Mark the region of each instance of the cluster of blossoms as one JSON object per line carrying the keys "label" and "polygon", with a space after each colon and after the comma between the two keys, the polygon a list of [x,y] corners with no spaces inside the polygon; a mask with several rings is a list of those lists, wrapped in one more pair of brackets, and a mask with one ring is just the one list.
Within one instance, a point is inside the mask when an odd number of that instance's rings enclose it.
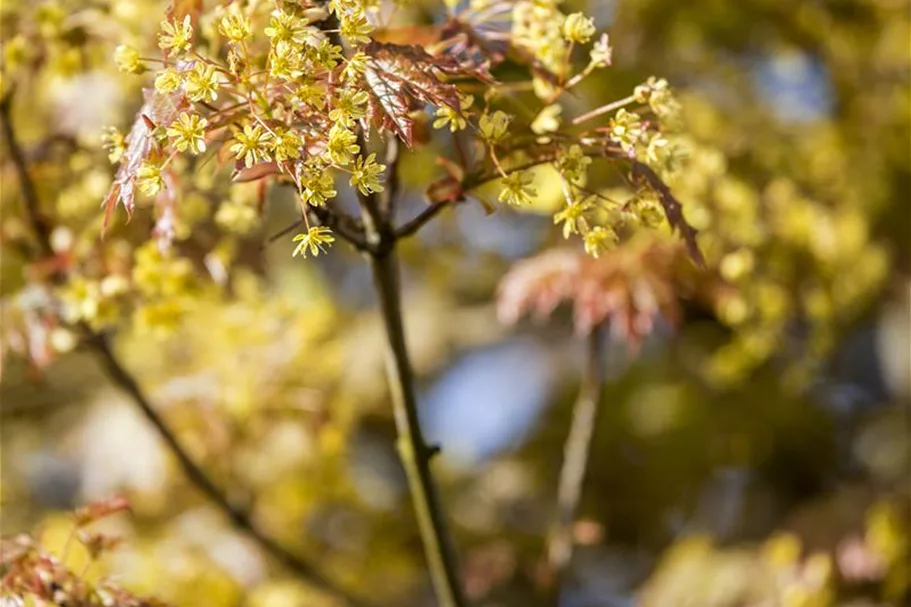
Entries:
{"label": "cluster of blossoms", "polygon": [[[457,79],[484,80],[489,77],[472,52],[429,54],[415,47],[376,43],[370,36],[380,20],[379,3],[367,0],[332,0],[327,3],[231,3],[218,9],[211,21],[196,23],[188,15],[163,21],[157,41],[165,59],[154,76],[154,103],[166,110],[148,108],[129,137],[112,130],[106,137],[111,160],[131,169],[119,176],[109,204],[118,198],[130,211],[133,186],[142,194],[164,200],[170,214],[174,214],[173,193],[167,191],[178,178],[174,159],[211,153],[221,161],[233,159],[235,180],[272,178],[295,185],[306,231],[295,236],[295,255],[317,255],[335,240],[331,228],[314,219],[330,211],[341,174],[361,197],[383,193],[385,166],[368,147],[373,127],[412,144],[415,115],[431,104],[433,128],[449,132],[460,149],[465,135],[475,135],[470,153],[461,152],[461,175],[487,166],[500,187],[498,202],[520,206],[532,202],[538,194],[530,168],[547,163],[559,170],[567,205],[554,216],[566,236],[581,235],[587,251],[595,256],[618,241],[626,225],[658,226],[663,220],[659,198],[644,189],[622,205],[586,189],[587,170],[594,156],[647,163],[661,174],[671,165],[676,151],[663,132],[674,122],[677,107],[666,81],[651,79],[620,104],[576,119],[576,123],[614,111],[608,127],[573,135],[561,130],[563,118],[558,98],[598,70],[610,66],[612,51],[606,33],[599,37],[593,20],[581,13],[564,15],[555,0],[521,0],[507,6],[474,0],[466,8],[449,1],[452,22],[465,29],[489,19],[507,18],[511,24],[511,42],[534,66],[534,92],[544,102],[529,125],[518,125],[508,107],[513,93],[488,86],[481,104],[472,87],[461,87]],[[147,71],[147,63],[134,48],[119,47],[115,59],[122,71],[138,74]],[[535,135],[530,147],[515,147],[516,128]],[[587,63],[574,73],[573,55],[587,46]],[[249,214],[250,208],[221,213],[226,222]],[[460,183],[465,194],[478,184]]]}
{"label": "cluster of blossoms", "polygon": [[[355,0],[333,0],[324,6],[278,2],[271,8],[262,3],[233,2],[219,9],[212,23],[195,23],[189,15],[163,21],[157,41],[165,59],[154,77],[154,103],[168,106],[164,113],[151,108],[140,115],[149,131],[150,146],[112,129],[104,136],[111,161],[126,165],[137,155],[135,170],[121,177],[148,197],[174,196],[167,192],[177,157],[202,155],[215,144],[220,161],[230,156],[235,162],[235,177],[245,181],[254,170],[259,175],[276,175],[294,184],[300,196],[303,218],[309,229],[295,239],[308,245],[296,248],[295,253],[317,253],[334,240],[326,227],[312,226],[307,208],[324,206],[336,196],[336,173],[347,173],[350,185],[366,195],[382,191],[381,178],[384,168],[358,137],[358,123],[367,117],[368,94],[360,88],[368,56],[359,50],[345,56],[341,41],[356,49],[370,41],[371,24],[366,3]],[[119,69],[136,74],[145,72],[150,60],[141,60],[139,51],[122,45],[114,55]],[[220,38],[215,56],[203,52],[199,39]],[[231,224],[239,211],[244,217],[250,208],[233,205],[234,211],[219,214]],[[331,18],[336,23],[342,39],[324,26]],[[132,203],[120,190],[120,201],[130,210]]]}

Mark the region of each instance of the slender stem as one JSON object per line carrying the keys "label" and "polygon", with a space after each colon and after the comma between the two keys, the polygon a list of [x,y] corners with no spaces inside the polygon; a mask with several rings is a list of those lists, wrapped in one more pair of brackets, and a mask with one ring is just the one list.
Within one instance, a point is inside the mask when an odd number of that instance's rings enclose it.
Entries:
{"label": "slender stem", "polygon": [[582,384],[574,406],[571,427],[565,443],[563,465],[560,473],[557,503],[557,517],[548,544],[548,558],[551,568],[560,579],[571,559],[573,547],[573,524],[580,499],[588,462],[599,403],[602,395],[604,365],[602,339],[602,330],[596,327],[589,335],[587,341],[587,352]]}
{"label": "slender stem", "polygon": [[461,586],[456,554],[430,467],[431,459],[437,450],[426,443],[419,423],[412,371],[406,346],[401,306],[396,255],[393,248],[387,255],[370,255],[369,259],[387,337],[386,352],[386,366],[398,436],[397,447],[406,474],[434,590],[441,607],[462,607],[468,605]]}
{"label": "slender stem", "polygon": [[434,592],[441,607],[465,607],[467,603],[460,580],[457,556],[430,466],[432,458],[438,449],[427,444],[420,426],[412,367],[406,345],[396,250],[397,236],[391,224],[391,213],[397,188],[398,147],[387,146],[389,186],[386,200],[379,199],[374,195],[359,195],[368,243],[374,244],[364,255],[370,265],[386,336],[385,361],[397,433],[397,448],[407,479]]}
{"label": "slender stem", "polygon": [[296,221],[285,228],[270,236],[266,240],[266,241],[261,248],[266,249],[271,244],[289,234],[299,228],[304,223],[302,219]]}
{"label": "slender stem", "polygon": [[411,236],[415,234],[426,224],[445,208],[449,205],[449,201],[440,202],[434,203],[427,207],[412,219],[399,227],[396,231],[396,238],[403,238]]}
{"label": "slender stem", "polygon": [[[177,460],[186,477],[238,528],[245,532],[263,549],[290,570],[315,587],[356,607],[368,607],[370,604],[341,588],[318,570],[315,565],[296,555],[264,533],[253,520],[248,510],[233,503],[227,495],[192,457],[154,407],[136,380],[119,361],[106,336],[98,333],[85,323],[80,323],[79,328],[87,338],[86,342],[100,360],[106,373],[113,383],[125,392],[155,430]],[[26,212],[42,252],[52,253],[50,238],[51,226],[43,221],[38,210],[39,199],[11,118],[11,93],[0,101],[0,113],[3,139],[18,175]],[[59,272],[52,277],[56,283],[64,277]]]}
{"label": "slender stem", "polygon": [[51,227],[41,215],[39,199],[34,182],[29,174],[28,164],[18,139],[11,119],[12,109],[13,91],[9,91],[0,101],[0,116],[2,116],[2,134],[20,184],[25,210],[25,215],[36,238],[42,255],[47,256],[53,256],[53,249],[51,245]]}
{"label": "slender stem", "polygon": [[636,101],[635,96],[629,96],[627,97],[605,105],[595,109],[585,114],[579,116],[572,121],[575,126],[592,119],[619,109]]}

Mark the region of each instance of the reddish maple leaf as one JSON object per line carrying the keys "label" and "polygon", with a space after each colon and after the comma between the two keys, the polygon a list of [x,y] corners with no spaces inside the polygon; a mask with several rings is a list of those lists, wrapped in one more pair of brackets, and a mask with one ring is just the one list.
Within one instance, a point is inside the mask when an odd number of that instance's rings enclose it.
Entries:
{"label": "reddish maple leaf", "polygon": [[113,514],[131,509],[131,505],[127,498],[118,495],[91,502],[81,507],[75,511],[73,516],[77,526],[82,527]]}
{"label": "reddish maple leaf", "polygon": [[550,316],[560,304],[566,302],[572,305],[575,330],[578,335],[587,335],[598,325],[609,321],[615,334],[635,350],[654,327],[659,316],[674,325],[680,319],[681,311],[678,299],[691,296],[694,277],[681,262],[686,259],[681,246],[676,243],[651,242],[644,245],[620,247],[594,259],[581,252],[560,249],[548,251],[518,264],[503,278],[498,291],[498,316],[504,323],[513,324],[526,313],[540,320]]}
{"label": "reddish maple leaf", "polygon": [[135,206],[135,183],[137,170],[149,156],[154,148],[155,143],[152,132],[157,125],[168,125],[176,119],[180,111],[186,107],[188,103],[183,93],[162,94],[153,89],[143,89],[144,103],[137,115],[126,139],[126,148],[111,187],[104,201],[105,213],[103,228],[106,228],[117,202],[121,203],[130,217]]}
{"label": "reddish maple leaf", "polygon": [[442,77],[484,79],[489,78],[484,67],[465,64],[450,56],[434,56],[417,46],[399,45],[373,42],[364,49],[370,57],[364,75],[364,80],[370,95],[371,117],[375,126],[394,132],[411,148],[414,140],[414,118],[411,113],[423,108],[426,104],[449,107],[458,111],[460,107],[457,89],[454,84],[444,81]]}

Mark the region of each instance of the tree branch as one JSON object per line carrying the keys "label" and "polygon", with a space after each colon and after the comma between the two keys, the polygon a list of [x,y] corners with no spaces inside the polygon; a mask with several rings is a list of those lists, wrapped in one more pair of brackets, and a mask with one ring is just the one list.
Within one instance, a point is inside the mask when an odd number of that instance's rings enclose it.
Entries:
{"label": "tree branch", "polygon": [[340,587],[318,570],[316,566],[291,552],[261,530],[253,520],[248,510],[231,502],[225,493],[191,457],[174,433],[154,408],[134,378],[120,363],[105,336],[91,333],[89,341],[102,363],[109,378],[128,395],[147,420],[154,428],[177,460],[186,477],[220,510],[224,513],[235,526],[243,531],[284,566],[318,589],[337,597],[356,607],[367,607],[366,603]]}
{"label": "tree branch", "polygon": [[371,246],[366,237],[363,229],[356,219],[339,211],[335,211],[331,210],[327,207],[311,207],[307,210],[311,217],[317,220],[319,224],[330,228],[357,250],[361,252],[366,252],[370,250]]}
{"label": "tree branch", "polygon": [[417,233],[423,226],[429,222],[445,208],[451,204],[447,201],[442,202],[433,203],[422,211],[415,217],[398,228],[395,235],[397,239],[409,237]]}
{"label": "tree branch", "polygon": [[9,90],[0,101],[0,118],[2,118],[2,134],[19,181],[23,198],[25,215],[36,238],[41,255],[51,257],[54,253],[51,244],[51,227],[41,215],[39,199],[35,185],[29,174],[28,164],[12,123],[12,105],[14,90]]}
{"label": "tree branch", "polygon": [[[386,336],[386,368],[398,438],[397,448],[407,479],[434,592],[441,607],[464,607],[468,604],[461,583],[458,561],[446,518],[430,466],[431,460],[438,450],[428,445],[421,430],[412,368],[406,344],[396,250],[397,235],[391,226],[391,214],[397,189],[395,176],[398,148],[387,147],[387,154],[391,151],[395,152],[395,159],[389,168],[392,172],[385,203],[374,195],[359,195],[368,242],[372,248],[365,254],[372,272],[375,291],[378,299]],[[359,138],[363,146],[364,138],[360,131]]]}
{"label": "tree branch", "polygon": [[563,465],[560,473],[557,503],[557,516],[548,543],[548,559],[551,570],[557,575],[557,586],[571,559],[573,547],[573,527],[588,463],[595,423],[603,386],[603,370],[604,366],[602,341],[603,331],[597,326],[588,336],[586,358],[581,388],[574,406],[571,427],[565,443]]}
{"label": "tree branch", "polygon": [[[79,328],[87,337],[86,342],[98,357],[111,381],[130,397],[134,404],[153,427],[176,459],[187,478],[234,524],[283,565],[317,588],[356,607],[368,607],[368,603],[341,588],[319,571],[313,564],[294,554],[267,535],[256,525],[247,509],[232,503],[226,494],[190,455],[164,420],[157,412],[133,376],[122,366],[112,349],[107,337],[94,331],[86,323],[80,323]],[[42,251],[49,255],[53,252],[50,239],[51,227],[39,215],[39,199],[11,119],[11,107],[12,93],[0,100],[0,118],[2,122],[2,134],[18,176],[25,206],[25,211]],[[62,277],[58,274],[55,278],[58,282]]]}
{"label": "tree branch", "polygon": [[261,248],[264,249],[276,241],[286,236],[304,224],[303,220],[298,220],[267,238],[266,241]]}
{"label": "tree branch", "polygon": [[431,460],[436,451],[425,442],[419,422],[413,376],[405,339],[398,276],[397,260],[393,249],[387,255],[370,255],[370,262],[387,338],[386,365],[395,421],[398,435],[397,448],[406,474],[431,578],[437,599],[442,607],[464,607],[467,603],[462,589],[456,553],[430,467]]}

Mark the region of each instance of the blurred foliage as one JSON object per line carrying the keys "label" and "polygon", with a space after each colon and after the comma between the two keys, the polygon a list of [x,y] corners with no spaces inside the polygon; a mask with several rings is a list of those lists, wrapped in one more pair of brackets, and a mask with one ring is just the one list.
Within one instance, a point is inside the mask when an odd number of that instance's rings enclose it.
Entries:
{"label": "blurred foliage", "polygon": [[[862,606],[907,604],[911,584],[908,343],[911,159],[910,14],[901,0],[745,1],[567,0],[558,10],[591,14],[614,48],[611,67],[586,80],[549,115],[554,121],[623,97],[658,73],[676,90],[680,116],[672,140],[680,164],[663,173],[698,236],[708,267],[700,280],[688,281],[673,339],[657,322],[635,356],[619,345],[610,349],[610,373],[575,534],[579,549],[565,595],[567,604],[673,606]],[[296,218],[287,191],[264,195],[258,183],[230,184],[200,165],[173,225],[174,249],[164,254],[149,238],[157,220],[142,197],[130,222],[114,219],[103,240],[100,204],[115,177],[99,137],[107,125],[126,129],[152,76],[125,74],[116,67],[138,61],[119,45],[151,52],[166,7],[154,0],[7,0],[2,4],[3,94],[15,89],[12,111],[46,218],[54,218],[52,258],[41,258],[6,147],[0,176],[2,332],[2,533],[11,537],[32,528],[43,546],[21,539],[22,550],[55,569],[77,586],[113,577],[119,586],[178,605],[329,606],[336,602],[283,568],[224,520],[172,463],[161,443],[83,350],[70,322],[116,332],[116,350],[194,456],[237,500],[250,503],[262,528],[379,604],[430,604],[419,541],[398,464],[382,366],[381,329],[358,258],[338,243],[330,256],[311,261],[292,260],[290,238],[263,245]],[[427,399],[460,362],[522,335],[555,371],[532,429],[488,459],[466,463],[447,456],[444,432],[441,483],[460,547],[467,589],[478,605],[542,605],[542,554],[579,367],[569,319],[558,309],[550,326],[500,327],[491,302],[499,281],[516,260],[563,243],[559,228],[548,225],[564,201],[556,170],[535,168],[531,204],[483,218],[479,205],[444,213],[403,248],[409,346]],[[131,494],[132,513],[106,521],[125,541],[86,570],[82,548],[64,548],[73,524],[62,512],[119,491]],[[434,161],[445,145],[431,140],[402,158],[403,214],[425,208],[421,196],[441,174]],[[618,171],[589,171],[583,186],[615,202],[643,204]],[[396,26],[440,22],[440,2],[382,3]],[[527,380],[527,369],[501,369],[508,383],[465,414],[477,426]],[[517,113],[547,86],[538,81],[511,100]],[[606,256],[608,265],[636,257],[635,238]],[[7,554],[26,554],[5,541],[2,575],[12,576]],[[62,286],[48,280],[62,267],[74,278]],[[498,77],[525,77],[507,62]],[[502,187],[475,192],[492,203]],[[539,52],[535,36],[524,32],[530,52]],[[21,589],[4,581],[4,599]],[[632,298],[632,281],[615,289]]]}

